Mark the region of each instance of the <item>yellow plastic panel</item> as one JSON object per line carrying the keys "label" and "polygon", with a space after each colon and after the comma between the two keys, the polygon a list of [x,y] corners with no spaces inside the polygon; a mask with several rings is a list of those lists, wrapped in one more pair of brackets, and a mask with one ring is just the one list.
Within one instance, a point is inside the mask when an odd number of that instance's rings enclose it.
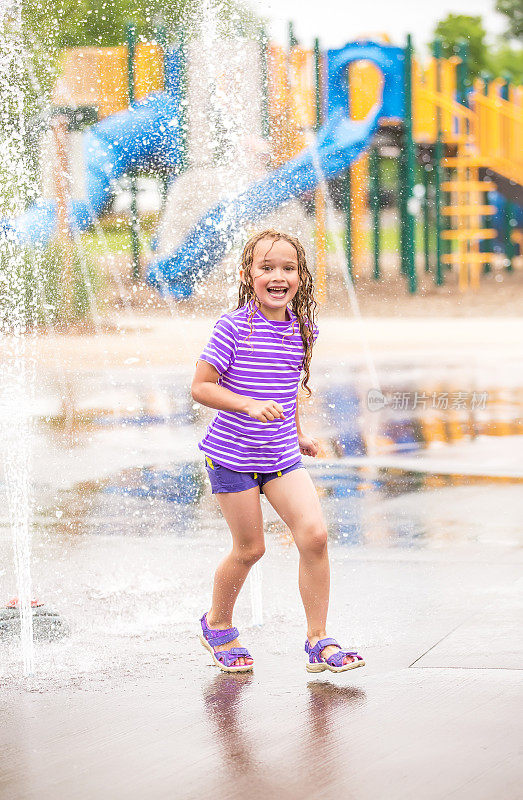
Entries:
{"label": "yellow plastic panel", "polygon": [[[365,256],[366,246],[366,237],[365,230],[368,177],[368,156],[364,154],[351,166],[351,223],[352,251],[356,274],[360,269]],[[348,71],[350,106],[351,118],[360,120],[365,118],[379,97],[383,80],[382,74],[377,66],[367,61],[360,61],[351,64]]]}
{"label": "yellow plastic panel", "polygon": [[281,46],[271,43],[267,49],[268,75],[268,107],[273,165],[277,167],[290,157],[291,148],[290,135],[289,88],[287,72],[287,63],[285,50]]}
{"label": "yellow plastic panel", "polygon": [[163,90],[164,86],[163,50],[157,43],[141,42],[136,45],[134,63],[135,85],[135,99],[139,100],[154,92]]}
{"label": "yellow plastic panel", "polygon": [[100,116],[104,117],[128,107],[128,91],[127,46],[110,48],[99,48],[99,55]]}
{"label": "yellow plastic panel", "polygon": [[309,144],[305,132],[314,128],[316,119],[315,98],[315,78],[313,58],[312,52],[299,47],[293,47],[289,55],[290,114],[292,146],[292,155],[296,154],[302,149]]}
{"label": "yellow plastic panel", "polygon": [[53,95],[53,104],[73,106],[90,105],[97,107],[99,116],[102,118],[127,107],[127,51],[125,47],[105,48],[88,47],[64,50],[61,57],[61,70]]}

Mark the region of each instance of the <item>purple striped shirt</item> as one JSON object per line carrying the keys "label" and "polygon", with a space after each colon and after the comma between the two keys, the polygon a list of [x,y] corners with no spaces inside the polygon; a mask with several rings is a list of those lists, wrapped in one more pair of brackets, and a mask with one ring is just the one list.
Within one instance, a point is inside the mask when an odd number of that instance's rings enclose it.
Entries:
{"label": "purple striped shirt", "polygon": [[[199,358],[211,364],[221,373],[218,384],[238,394],[261,400],[274,400],[283,406],[285,419],[263,423],[244,413],[220,410],[208,428],[204,437],[198,444],[199,449],[218,463],[238,472],[271,472],[286,468],[299,460],[300,455],[295,418],[298,388],[304,352],[297,316],[287,307],[291,320],[279,322],[269,320],[257,309],[252,321],[252,334],[248,318],[253,306],[251,301],[246,305],[222,315],[216,323],[210,340]],[[313,333],[315,342],[319,331],[316,325]]]}

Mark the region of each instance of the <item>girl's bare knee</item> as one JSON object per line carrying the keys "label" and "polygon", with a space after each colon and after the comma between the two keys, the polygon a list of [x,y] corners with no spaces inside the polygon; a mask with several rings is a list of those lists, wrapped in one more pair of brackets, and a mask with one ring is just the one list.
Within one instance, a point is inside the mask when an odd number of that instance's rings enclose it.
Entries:
{"label": "girl's bare knee", "polygon": [[245,566],[251,566],[261,559],[265,552],[265,543],[251,545],[240,547],[235,547],[233,551],[234,557]]}
{"label": "girl's bare knee", "polygon": [[300,533],[295,537],[300,554],[306,556],[311,556],[315,557],[323,555],[327,547],[328,535],[326,526],[322,523],[312,523],[301,529]]}

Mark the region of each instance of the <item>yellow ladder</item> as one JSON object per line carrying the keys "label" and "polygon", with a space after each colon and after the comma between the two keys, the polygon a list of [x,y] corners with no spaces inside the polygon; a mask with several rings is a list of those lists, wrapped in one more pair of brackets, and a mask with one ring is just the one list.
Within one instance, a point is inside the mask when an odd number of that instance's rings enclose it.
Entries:
{"label": "yellow ladder", "polygon": [[[479,78],[475,82],[469,108],[455,101],[457,59],[431,60],[425,70],[415,61],[413,68],[414,136],[417,143],[434,143],[440,127],[443,142],[453,155],[442,160],[442,165],[452,171],[452,177],[440,187],[449,193],[449,202],[441,212],[448,220],[448,229],[442,232],[442,238],[453,243],[453,251],[442,257],[443,262],[457,267],[459,287],[463,290],[478,287],[482,265],[500,261],[500,255],[481,251],[482,243],[496,238],[497,232],[484,224],[484,218],[492,216],[496,209],[487,202],[486,193],[497,188],[494,182],[480,178],[480,169],[488,167],[503,178],[523,185],[523,87],[508,87],[506,100],[499,95],[503,81],[495,80],[487,88]],[[518,245],[523,237],[515,231],[511,238]]]}
{"label": "yellow ladder", "polygon": [[[470,151],[472,143],[468,137],[461,135],[457,142],[457,156],[443,159],[443,166],[452,169],[454,174],[450,180],[442,183],[442,190],[450,194],[450,203],[442,208],[442,214],[448,218],[450,227],[442,232],[442,238],[455,242],[455,250],[443,256],[443,262],[458,267],[458,287],[463,291],[469,288],[479,289],[480,275],[483,264],[498,259],[495,254],[481,251],[481,243],[496,238],[497,232],[493,228],[485,227],[483,218],[492,216],[496,211],[495,207],[487,202],[486,193],[496,189],[496,184],[489,180],[481,180],[479,171],[483,161]],[[455,136],[452,144],[456,144]]]}

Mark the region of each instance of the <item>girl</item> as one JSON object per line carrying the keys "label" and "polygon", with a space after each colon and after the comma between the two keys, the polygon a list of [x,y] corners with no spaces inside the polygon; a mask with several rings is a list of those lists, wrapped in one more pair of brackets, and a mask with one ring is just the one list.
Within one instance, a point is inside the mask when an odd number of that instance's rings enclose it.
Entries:
{"label": "girl", "polygon": [[251,567],[260,559],[265,550],[260,495],[262,492],[289,528],[299,551],[299,588],[307,619],[306,668],[309,672],[331,671],[338,672],[365,665],[358,653],[342,650],[334,639],[327,638],[326,627],[330,577],[326,530],[316,490],[299,454],[317,456],[318,442],[301,431],[297,401],[298,382],[303,368],[302,387],[311,395],[308,385],[312,348],[317,336],[312,280],[301,243],[295,237],[272,230],[265,230],[250,238],[242,253],[238,307],[233,312],[222,314],[197,364],[191,391],[194,400],[219,411],[198,447],[204,452],[208,476],[232,535],[232,549],[216,569],[211,609],[202,616],[200,642],[210,651],[215,664],[225,672],[241,672],[253,669],[253,658],[238,640],[238,630],[231,625],[235,601]]}

